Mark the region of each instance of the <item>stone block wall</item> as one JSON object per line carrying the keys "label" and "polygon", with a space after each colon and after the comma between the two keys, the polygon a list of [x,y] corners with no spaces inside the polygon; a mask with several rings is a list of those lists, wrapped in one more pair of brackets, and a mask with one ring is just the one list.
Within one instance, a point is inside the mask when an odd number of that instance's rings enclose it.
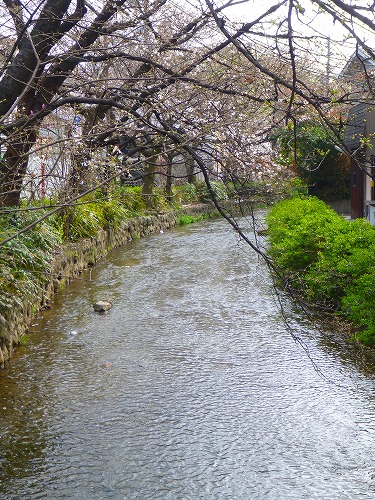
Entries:
{"label": "stone block wall", "polygon": [[[56,250],[51,263],[47,278],[47,282],[40,294],[28,295],[8,309],[4,315],[0,315],[0,368],[8,360],[16,346],[19,345],[21,337],[28,329],[34,316],[42,309],[47,306],[53,295],[59,292],[62,287],[77,277],[88,267],[94,266],[96,262],[111,250],[120,246],[133,239],[167,230],[177,224],[178,218],[181,213],[169,212],[161,214],[135,217],[125,221],[116,229],[101,230],[95,238],[85,239],[75,243],[66,243]],[[209,214],[214,212],[212,205],[200,205],[187,208],[182,212],[186,214]]]}

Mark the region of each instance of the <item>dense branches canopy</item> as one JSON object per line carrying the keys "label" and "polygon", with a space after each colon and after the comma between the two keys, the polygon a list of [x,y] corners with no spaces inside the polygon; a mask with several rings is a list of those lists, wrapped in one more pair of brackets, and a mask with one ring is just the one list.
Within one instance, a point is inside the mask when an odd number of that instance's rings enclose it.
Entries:
{"label": "dense branches canopy", "polygon": [[[358,102],[374,103],[372,75],[363,59],[358,58],[362,76],[360,90],[349,80],[339,76],[353,54],[364,54],[375,61],[374,49],[368,41],[372,39],[375,27],[374,4],[368,0],[349,1],[287,0],[258,2],[250,0],[107,0],[1,0],[0,7],[2,23],[0,42],[0,120],[1,134],[0,203],[2,207],[18,206],[28,195],[43,163],[43,175],[53,180],[58,202],[65,206],[85,192],[129,169],[129,158],[135,163],[142,157],[144,179],[154,174],[161,155],[170,160],[181,154],[191,158],[194,170],[202,170],[207,182],[213,165],[223,178],[254,175],[266,157],[270,157],[269,138],[274,128],[286,127],[296,131],[299,123],[312,119],[321,123],[337,146],[346,151],[342,140],[348,108]],[[267,168],[277,174],[277,165],[270,159]]]}

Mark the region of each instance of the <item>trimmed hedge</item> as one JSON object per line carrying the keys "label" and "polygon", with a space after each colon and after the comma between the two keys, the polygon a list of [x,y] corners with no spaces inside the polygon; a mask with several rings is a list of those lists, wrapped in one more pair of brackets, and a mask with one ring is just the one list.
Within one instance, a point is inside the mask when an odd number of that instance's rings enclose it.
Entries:
{"label": "trimmed hedge", "polygon": [[363,344],[375,347],[375,229],[366,219],[358,219],[353,222],[348,221],[328,207],[320,200],[314,197],[296,197],[281,202],[274,206],[268,214],[268,230],[270,245],[270,255],[274,261],[286,274],[288,279],[293,281],[295,288],[312,303],[334,309],[338,313],[350,320],[356,325],[361,327],[355,338]]}

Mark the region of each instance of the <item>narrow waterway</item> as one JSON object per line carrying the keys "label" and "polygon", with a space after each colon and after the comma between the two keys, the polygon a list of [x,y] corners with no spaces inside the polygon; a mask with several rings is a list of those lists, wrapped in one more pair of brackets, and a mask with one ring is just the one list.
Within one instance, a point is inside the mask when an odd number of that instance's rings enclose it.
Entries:
{"label": "narrow waterway", "polygon": [[[375,498],[374,432],[375,428],[375,379],[371,370],[360,369],[337,349],[325,345],[319,333],[296,312],[290,311],[294,333],[304,340],[310,356],[293,339],[282,320],[266,270],[255,254],[239,243],[230,227],[222,221],[200,223],[136,241],[114,252],[55,299],[52,310],[46,311],[33,327],[26,343],[0,373],[0,499],[225,499],[330,500]],[[98,299],[113,300],[114,308],[105,315],[95,314],[91,305]],[[323,376],[319,375],[309,357],[313,359]]]}

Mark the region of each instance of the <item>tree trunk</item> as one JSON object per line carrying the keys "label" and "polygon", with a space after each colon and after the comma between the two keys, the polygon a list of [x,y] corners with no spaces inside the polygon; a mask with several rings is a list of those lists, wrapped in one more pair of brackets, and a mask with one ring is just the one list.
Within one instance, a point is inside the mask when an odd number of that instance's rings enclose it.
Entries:
{"label": "tree trunk", "polygon": [[168,202],[171,202],[173,198],[172,185],[172,181],[173,181],[172,177],[172,173],[173,159],[174,155],[168,154],[167,157],[166,181],[165,188],[166,198]]}
{"label": "tree trunk", "polygon": [[35,143],[36,139],[36,131],[33,127],[24,131],[11,139],[8,143],[7,149],[0,163],[0,206],[8,207],[11,206],[20,206],[20,201],[24,176],[25,176],[28,164],[28,155]]}
{"label": "tree trunk", "polygon": [[185,154],[185,159],[187,178],[187,182],[191,184],[195,184],[196,182],[196,178],[194,172],[195,163],[193,157],[192,159],[191,155]]}
{"label": "tree trunk", "polygon": [[146,198],[148,207],[152,205],[152,200],[151,200],[153,192],[156,164],[146,160],[145,162],[144,175],[143,182],[142,193]]}
{"label": "tree trunk", "polygon": [[90,175],[89,168],[91,157],[90,153],[86,149],[84,142],[82,141],[80,151],[77,151],[72,154],[72,162],[71,169],[69,177],[67,181],[67,187],[64,194],[65,197],[73,197],[83,193],[90,187]]}
{"label": "tree trunk", "polygon": [[147,205],[152,208],[152,197],[155,179],[156,161],[157,156],[160,152],[160,148],[155,148],[144,151],[145,160],[145,164],[143,182],[142,194],[145,196]]}

